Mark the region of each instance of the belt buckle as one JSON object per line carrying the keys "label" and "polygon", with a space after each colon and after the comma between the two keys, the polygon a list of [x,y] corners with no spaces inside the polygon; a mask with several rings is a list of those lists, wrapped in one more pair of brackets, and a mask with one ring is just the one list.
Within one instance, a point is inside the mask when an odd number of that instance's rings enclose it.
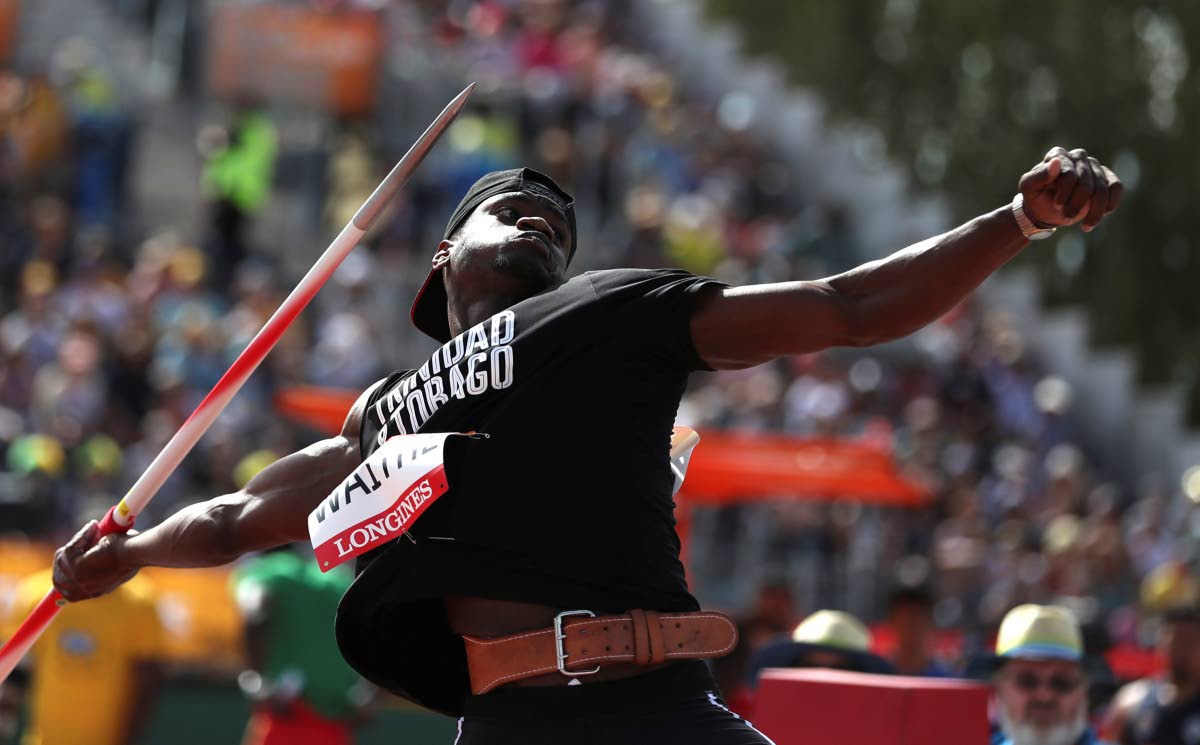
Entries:
{"label": "belt buckle", "polygon": [[565,676],[576,677],[594,674],[600,671],[600,666],[588,670],[573,672],[566,669],[565,662],[568,656],[564,649],[563,642],[566,637],[563,631],[563,618],[570,616],[585,616],[594,618],[596,613],[586,610],[575,610],[561,612],[555,616],[553,624],[555,635],[555,647],[558,671]]}

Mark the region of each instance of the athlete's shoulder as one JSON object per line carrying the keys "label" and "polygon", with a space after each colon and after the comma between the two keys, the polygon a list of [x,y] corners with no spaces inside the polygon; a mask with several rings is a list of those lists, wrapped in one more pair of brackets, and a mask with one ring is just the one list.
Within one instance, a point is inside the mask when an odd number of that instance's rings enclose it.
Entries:
{"label": "athlete's shoulder", "polygon": [[699,276],[685,270],[674,268],[645,269],[641,268],[617,268],[587,272],[583,275],[596,295],[623,294],[637,295],[650,293],[671,286],[716,282],[710,278]]}
{"label": "athlete's shoulder", "polygon": [[661,268],[643,268],[619,267],[615,268],[588,271],[583,275],[593,282],[623,281],[628,282],[651,281],[659,279],[677,279],[695,277],[699,276],[682,269],[665,267]]}

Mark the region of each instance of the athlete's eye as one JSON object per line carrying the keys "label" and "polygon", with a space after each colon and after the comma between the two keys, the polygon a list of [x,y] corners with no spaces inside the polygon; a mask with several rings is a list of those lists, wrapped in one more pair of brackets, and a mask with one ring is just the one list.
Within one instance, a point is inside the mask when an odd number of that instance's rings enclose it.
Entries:
{"label": "athlete's eye", "polygon": [[511,207],[504,207],[497,212],[497,216],[505,220],[515,220],[519,217],[517,211]]}

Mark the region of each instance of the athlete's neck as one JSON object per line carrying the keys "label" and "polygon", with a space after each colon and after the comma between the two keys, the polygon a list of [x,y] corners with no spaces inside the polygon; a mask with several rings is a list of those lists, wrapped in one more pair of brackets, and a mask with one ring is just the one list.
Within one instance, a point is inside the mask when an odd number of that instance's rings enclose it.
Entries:
{"label": "athlete's neck", "polygon": [[448,325],[452,337],[492,316],[526,298],[528,296],[518,296],[505,293],[495,293],[488,296],[469,300],[450,297],[448,301]]}

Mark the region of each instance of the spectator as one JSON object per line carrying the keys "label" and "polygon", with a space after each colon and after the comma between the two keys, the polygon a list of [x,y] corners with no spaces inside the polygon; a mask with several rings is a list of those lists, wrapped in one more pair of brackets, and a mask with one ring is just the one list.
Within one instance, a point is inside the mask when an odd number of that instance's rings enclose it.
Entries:
{"label": "spectator", "polygon": [[934,657],[935,624],[933,615],[934,605],[933,597],[927,590],[920,588],[901,588],[892,594],[888,602],[888,624],[895,636],[895,645],[890,661],[897,674],[938,678],[951,677],[951,672]]}
{"label": "spectator", "polygon": [[1172,608],[1162,615],[1158,649],[1167,664],[1163,674],[1141,679],[1128,684],[1118,692],[1110,715],[1105,724],[1105,731],[1123,745],[1194,745],[1200,741],[1200,606],[1189,605]]}
{"label": "spectator", "polygon": [[749,679],[752,687],[763,669],[770,668],[792,668],[815,667],[884,674],[894,672],[885,660],[870,652],[871,638],[870,632],[860,620],[845,612],[833,610],[819,610],[810,615],[796,627],[790,638],[768,644],[752,656],[749,663]]}
{"label": "spectator", "polygon": [[125,185],[133,124],[123,110],[118,97],[118,85],[104,68],[97,49],[83,37],[74,37],[65,41],[56,52],[54,62],[55,74],[67,95],[71,118],[75,168],[74,201],[77,217],[81,224],[109,229],[116,227],[124,208]]}
{"label": "spectator", "polygon": [[[285,546],[247,561],[238,568],[234,581],[235,594],[244,619],[247,655],[250,667],[238,678],[241,686],[254,703],[254,711],[247,726],[244,745],[349,745],[353,731],[371,697],[370,688],[345,664],[329,631],[340,599],[353,577],[341,567],[323,574],[312,559],[292,546]],[[239,468],[239,479],[250,477],[245,468]]]}
{"label": "spectator", "polygon": [[1000,625],[994,655],[975,661],[973,672],[988,674],[992,685],[996,720],[993,726],[992,745],[1094,745],[1100,742],[1088,723],[1088,679],[1081,630],[1073,614],[1064,607],[1026,604],[1011,609]]}
{"label": "spectator", "polygon": [[212,236],[208,247],[214,269],[212,279],[214,289],[227,288],[239,263],[247,257],[249,252],[246,233],[249,220],[261,210],[270,194],[277,146],[277,134],[274,124],[258,106],[248,101],[241,101],[237,106],[226,129],[209,130],[201,142],[201,149],[206,158],[203,182],[205,192],[211,203]]}
{"label": "spectator", "polygon": [[[4,686],[16,685],[21,690],[0,693],[0,700],[24,697],[30,718],[22,745],[125,745],[136,742],[155,708],[155,697],[161,675],[159,663],[165,633],[155,606],[154,591],[147,581],[138,576],[115,592],[92,602],[65,605],[55,622],[33,647],[29,657],[32,669]],[[18,587],[16,603],[0,628],[0,632],[6,639],[41,599],[51,584],[50,570],[30,576]]]}

